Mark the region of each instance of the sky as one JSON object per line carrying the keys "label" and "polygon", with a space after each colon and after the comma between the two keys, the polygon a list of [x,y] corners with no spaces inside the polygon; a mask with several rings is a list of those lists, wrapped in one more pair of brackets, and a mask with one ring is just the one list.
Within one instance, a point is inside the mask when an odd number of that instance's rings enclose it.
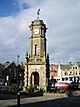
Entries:
{"label": "sky", "polygon": [[36,13],[39,8],[40,10],[40,19],[42,19],[46,25],[48,29],[46,34],[47,42],[47,53],[49,53],[50,59],[50,63],[52,64],[60,62],[63,63],[76,62],[80,62],[80,0],[0,0],[0,63],[3,63],[7,61],[15,61],[17,64],[18,55],[20,56],[19,58],[19,62],[25,62],[25,58],[26,52],[29,52],[29,38],[30,34],[29,27],[30,23],[37,18],[37,14]]}

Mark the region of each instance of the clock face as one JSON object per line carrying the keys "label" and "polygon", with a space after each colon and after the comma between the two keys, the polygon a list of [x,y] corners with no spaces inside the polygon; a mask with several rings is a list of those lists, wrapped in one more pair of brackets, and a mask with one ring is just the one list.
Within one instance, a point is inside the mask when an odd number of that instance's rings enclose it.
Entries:
{"label": "clock face", "polygon": [[35,30],[34,28],[34,33],[37,34],[39,34],[39,29],[37,27]]}

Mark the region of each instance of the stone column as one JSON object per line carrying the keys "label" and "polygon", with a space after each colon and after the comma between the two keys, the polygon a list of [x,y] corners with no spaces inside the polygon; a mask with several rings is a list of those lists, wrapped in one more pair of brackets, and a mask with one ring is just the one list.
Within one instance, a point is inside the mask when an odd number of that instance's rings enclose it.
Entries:
{"label": "stone column", "polygon": [[27,66],[25,65],[24,77],[24,86],[23,91],[26,91],[27,83]]}

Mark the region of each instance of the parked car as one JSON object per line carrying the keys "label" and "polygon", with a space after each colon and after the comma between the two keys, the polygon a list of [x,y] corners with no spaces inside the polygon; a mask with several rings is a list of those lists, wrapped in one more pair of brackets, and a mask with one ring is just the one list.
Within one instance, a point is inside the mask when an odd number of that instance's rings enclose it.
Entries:
{"label": "parked car", "polygon": [[69,88],[69,84],[64,82],[56,82],[55,85],[56,88],[59,89],[68,89]]}

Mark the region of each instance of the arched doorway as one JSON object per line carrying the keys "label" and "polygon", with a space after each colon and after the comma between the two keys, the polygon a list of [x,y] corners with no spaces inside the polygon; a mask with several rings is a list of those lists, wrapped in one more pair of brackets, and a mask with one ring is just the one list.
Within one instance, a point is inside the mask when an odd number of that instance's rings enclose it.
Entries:
{"label": "arched doorway", "polygon": [[39,73],[37,72],[33,72],[31,75],[31,86],[39,86]]}

